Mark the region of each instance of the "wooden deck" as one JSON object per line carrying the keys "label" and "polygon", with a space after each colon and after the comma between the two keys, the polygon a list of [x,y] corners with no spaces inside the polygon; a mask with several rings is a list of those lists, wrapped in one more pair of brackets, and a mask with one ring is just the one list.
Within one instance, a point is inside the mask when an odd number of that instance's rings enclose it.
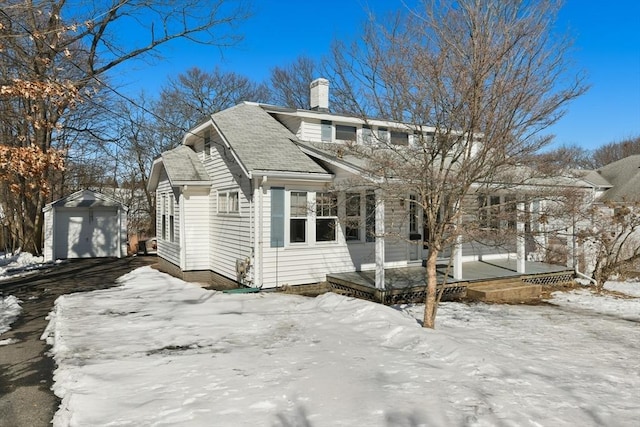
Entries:
{"label": "wooden deck", "polygon": [[[502,259],[498,260],[465,262],[462,269],[463,279],[454,280],[450,273],[447,279],[447,283],[444,288],[443,299],[466,296],[467,289],[477,289],[489,286],[505,288],[510,286],[514,288],[525,284],[539,285],[567,283],[573,280],[574,275],[573,271],[567,267],[537,262],[526,262],[525,268],[526,274],[517,273],[515,260]],[[388,304],[419,302],[424,301],[426,294],[426,269],[420,265],[401,268],[385,269],[385,290],[379,290],[375,288],[375,272],[371,271],[340,273],[328,275],[327,280],[332,290],[341,293],[356,297]],[[439,284],[443,284],[447,265],[439,265],[437,271]]]}

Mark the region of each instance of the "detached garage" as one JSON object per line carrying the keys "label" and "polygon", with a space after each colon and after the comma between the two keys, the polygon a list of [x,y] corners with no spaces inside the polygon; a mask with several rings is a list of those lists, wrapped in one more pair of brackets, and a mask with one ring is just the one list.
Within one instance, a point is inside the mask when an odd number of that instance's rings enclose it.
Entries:
{"label": "detached garage", "polygon": [[102,194],[87,190],[81,190],[69,196],[46,205],[44,209],[44,255],[45,261],[52,261],[58,259],[108,257],[122,257],[127,255],[127,207],[115,200]]}

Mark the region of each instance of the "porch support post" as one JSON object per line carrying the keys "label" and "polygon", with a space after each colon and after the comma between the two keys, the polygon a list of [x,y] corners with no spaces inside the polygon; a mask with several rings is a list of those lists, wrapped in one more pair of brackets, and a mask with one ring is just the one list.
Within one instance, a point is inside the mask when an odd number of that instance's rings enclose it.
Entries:
{"label": "porch support post", "polygon": [[522,219],[524,216],[525,205],[521,202],[517,202],[517,218],[516,229],[517,233],[516,242],[517,266],[517,272],[524,274],[525,272],[525,234],[524,236],[525,229],[525,225]]}
{"label": "porch support post", "polygon": [[385,208],[384,201],[380,196],[380,192],[376,190],[375,217],[375,261],[376,265],[375,274],[375,286],[377,290],[385,290],[385,274],[384,270],[385,254],[385,241],[384,237],[385,231]]}
{"label": "porch support post", "polygon": [[455,244],[453,252],[453,278],[456,280],[462,280],[462,237],[459,235],[457,235]]}

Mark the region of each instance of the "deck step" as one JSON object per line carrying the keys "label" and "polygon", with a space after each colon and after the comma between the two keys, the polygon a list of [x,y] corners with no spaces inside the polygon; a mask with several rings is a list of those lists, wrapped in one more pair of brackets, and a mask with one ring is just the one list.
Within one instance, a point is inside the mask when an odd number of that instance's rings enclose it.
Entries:
{"label": "deck step", "polygon": [[542,285],[528,284],[523,282],[519,279],[515,280],[495,282],[486,282],[479,284],[470,285],[467,289],[467,298],[472,300],[488,302],[524,302],[536,300],[540,298],[542,291]]}

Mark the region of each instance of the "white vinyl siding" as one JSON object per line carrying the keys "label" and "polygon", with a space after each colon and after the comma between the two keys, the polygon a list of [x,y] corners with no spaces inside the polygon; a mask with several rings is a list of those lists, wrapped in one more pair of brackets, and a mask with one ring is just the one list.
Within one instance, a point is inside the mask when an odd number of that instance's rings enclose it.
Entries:
{"label": "white vinyl siding", "polygon": [[[261,240],[265,243],[262,248],[263,263],[262,270],[262,285],[267,288],[285,285],[293,285],[314,283],[324,281],[327,274],[375,268],[375,243],[362,241],[354,244],[346,241],[343,226],[338,226],[336,230],[336,242],[317,241],[310,235],[306,244],[290,244],[284,247],[271,247],[269,243],[271,238],[270,231],[271,193],[269,189],[263,193],[263,212],[262,223],[263,235]],[[406,239],[397,239],[389,236],[385,238],[386,261],[392,265],[406,265],[408,257],[408,244]],[[386,206],[387,222],[387,231],[394,232],[401,226],[405,236],[409,232],[406,218],[406,211],[399,206],[399,202],[387,202]],[[337,196],[338,210],[338,218],[345,218],[345,194],[340,192]],[[310,195],[308,200],[314,200],[315,195],[325,191],[323,187],[309,183],[305,188]],[[315,236],[315,228],[313,218],[317,219],[317,212],[313,212],[308,228]],[[302,191],[299,186],[292,186],[285,191]],[[288,187],[285,182],[276,182],[274,186]],[[287,203],[286,210],[290,209]]]}
{"label": "white vinyl siding", "polygon": [[209,270],[209,240],[210,236],[209,229],[209,209],[210,205],[209,200],[209,188],[194,187],[186,189],[181,198],[184,219],[182,223],[184,227],[183,235],[184,251],[184,270],[188,271]]}
{"label": "white vinyl siding", "polygon": [[319,142],[322,140],[321,135],[321,124],[320,120],[307,121],[303,121],[300,127],[300,131],[297,135],[300,139],[308,141],[315,141]]}
{"label": "white vinyl siding", "polygon": [[[180,248],[180,217],[179,219],[180,210],[174,207],[174,241],[172,242],[162,236],[162,212],[163,200],[167,203],[168,195],[173,191],[165,171],[163,171],[156,191],[156,232],[158,236],[158,255],[175,265],[181,267]],[[168,229],[168,218],[164,218],[167,222],[166,229]],[[165,204],[165,212],[168,213],[168,208]]]}
{"label": "white vinyl siding", "polygon": [[[212,132],[212,141],[211,156],[203,163],[212,180],[211,195],[208,208],[211,213],[209,220],[208,234],[209,239],[207,255],[209,269],[232,280],[236,280],[236,261],[245,260],[252,256],[251,215],[251,207],[248,195],[251,194],[250,183],[237,163],[231,160],[227,154],[221,152],[223,144],[216,132]],[[222,199],[225,206],[218,205]],[[219,198],[222,192],[226,196]],[[232,199],[231,212],[229,203]]]}

